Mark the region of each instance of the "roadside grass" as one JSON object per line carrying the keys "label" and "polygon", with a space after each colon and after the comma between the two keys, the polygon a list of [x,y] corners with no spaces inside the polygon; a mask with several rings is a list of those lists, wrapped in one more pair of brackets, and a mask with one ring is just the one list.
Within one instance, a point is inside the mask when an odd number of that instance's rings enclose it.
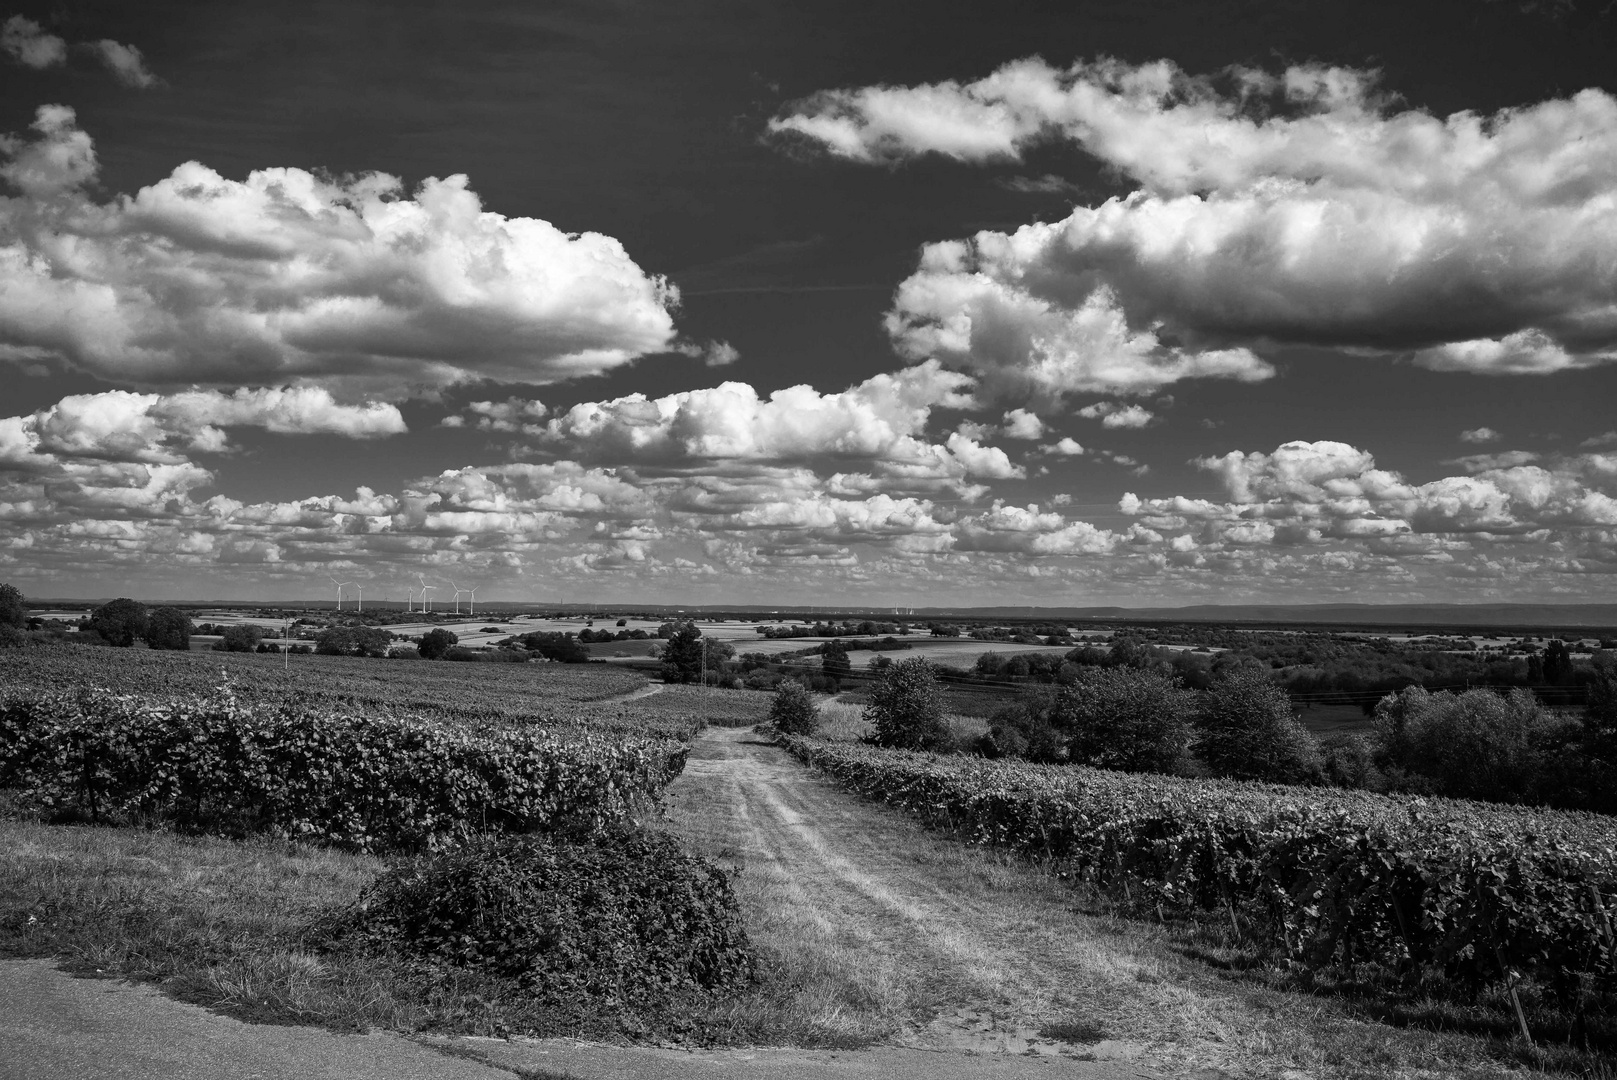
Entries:
{"label": "roadside grass", "polygon": [[[512,1034],[710,1043],[721,1036],[703,1029],[707,998],[672,998],[655,1013],[604,1013],[583,1002],[575,1007],[537,1008],[516,982],[456,968],[323,947],[322,920],[351,904],[385,864],[377,858],[282,842],[182,836],[155,830],[52,825],[0,818],[0,958],[52,958],[69,974],[156,984],[169,996],[251,1022],[320,1026],[339,1031],[392,1030],[497,1036]],[[720,1004],[712,1022],[726,1032],[732,1025]]]}

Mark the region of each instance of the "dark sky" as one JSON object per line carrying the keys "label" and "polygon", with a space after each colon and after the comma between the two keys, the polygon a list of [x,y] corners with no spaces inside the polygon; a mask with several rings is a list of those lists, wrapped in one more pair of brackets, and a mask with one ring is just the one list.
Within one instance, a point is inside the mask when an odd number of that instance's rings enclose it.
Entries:
{"label": "dark sky", "polygon": [[[764,394],[803,382],[826,394],[904,366],[881,322],[924,244],[1065,217],[1074,207],[1128,194],[1137,184],[1073,144],[1042,143],[1017,162],[967,164],[921,155],[892,166],[853,163],[764,136],[767,121],[818,90],[979,79],[1007,62],[1037,55],[1057,66],[1106,55],[1134,64],[1168,58],[1189,74],[1313,63],[1379,70],[1387,111],[1492,112],[1615,85],[1617,21],[1594,4],[1536,9],[1479,0],[1030,3],[843,3],[665,2],[653,3],[22,3],[13,8],[71,44],[106,39],[137,45],[161,85],[131,90],[80,51],[46,70],[0,61],[0,131],[25,132],[41,104],[70,104],[100,159],[88,196],[100,203],[160,181],[186,160],[202,162],[232,181],[272,166],[343,176],[381,170],[413,187],[425,178],[465,174],[488,212],[616,238],[643,271],[668,276],[684,294],[673,319],[681,342],[728,341],[741,359],[720,369],[679,353],[656,352],[595,376],[528,389],[497,379],[393,397],[411,434],[390,440],[232,431],[235,452],[202,459],[216,491],[246,504],[371,489],[388,494],[447,469],[574,457],[492,431],[437,426],[472,401],[537,395],[554,416],[572,405],[638,393],[656,397],[736,379]],[[1107,429],[1075,412],[1109,395],[1079,395],[1041,412],[1049,440],[1070,435],[1092,451],[1080,463],[1027,458],[1026,477],[1001,477],[974,505],[1065,499],[1067,517],[1123,530],[1119,496],[1223,498],[1224,484],[1193,458],[1270,451],[1290,440],[1332,440],[1362,449],[1415,485],[1458,474],[1454,459],[1483,450],[1528,452],[1547,462],[1616,427],[1617,364],[1514,378],[1423,369],[1396,353],[1373,355],[1269,341],[1258,351],[1279,373],[1263,383],[1190,378],[1140,400],[1158,415],[1152,427]],[[739,600],[828,586],[841,591],[941,589],[979,600],[1006,586],[1037,596],[1072,569],[1086,583],[1051,601],[1093,598],[1106,569],[1079,559],[1030,560],[1031,576],[1002,551],[954,586],[945,566],[896,570],[870,536],[768,536],[755,582],[708,553],[709,577],[647,576],[607,550],[592,568],[605,595],[729,588]],[[1251,561],[1194,579],[1195,596],[1141,569],[1107,599],[1317,599],[1368,589],[1368,598],[1404,599],[1402,577],[1335,578],[1299,568],[1276,593]],[[557,573],[556,550],[498,562],[499,544],[432,542],[386,550],[284,546],[283,562],[391,573],[392,561],[460,559],[502,581],[510,595],[547,594],[533,579]],[[55,362],[0,372],[6,417],[44,411],[66,395],[165,387]],[[13,573],[65,593],[101,589],[140,560],[66,545],[57,519],[27,523],[56,558],[17,561]],[[1506,594],[1611,597],[1611,576],[1572,580],[1542,567],[1524,584],[1502,570],[1483,582],[1444,576],[1426,548],[1419,586],[1432,599],[1489,599]],[[644,551],[669,566],[718,534],[664,528],[667,551]],[[997,423],[1000,413],[935,407],[925,438],[938,442],[961,419]],[[1553,562],[1605,534],[1583,532],[1539,553]],[[1058,175],[1064,190],[1026,194],[1014,180]],[[831,547],[867,564],[872,578],[832,568]],[[1485,427],[1502,437],[1486,447],[1458,442],[1460,431]],[[150,589],[174,589],[178,579],[152,570]],[[272,567],[252,588],[284,588]],[[820,544],[807,562],[777,552]],[[284,383],[272,371],[241,386]],[[935,491],[938,507],[962,502]]]}

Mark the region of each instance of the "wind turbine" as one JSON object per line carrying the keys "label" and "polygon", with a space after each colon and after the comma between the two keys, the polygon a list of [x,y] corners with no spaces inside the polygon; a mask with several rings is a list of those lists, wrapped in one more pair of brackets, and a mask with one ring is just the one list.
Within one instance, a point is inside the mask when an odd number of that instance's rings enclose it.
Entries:
{"label": "wind turbine", "polygon": [[466,590],[470,595],[468,615],[475,615],[475,593],[477,590],[476,587]]}
{"label": "wind turbine", "polygon": [[463,589],[458,586],[451,580],[449,583],[454,592],[454,602],[455,606],[454,610],[457,615],[459,614],[459,597],[464,593],[468,591]]}
{"label": "wind turbine", "polygon": [[426,595],[429,590],[436,591],[438,587],[425,584],[424,576],[418,576],[418,580],[421,582],[422,590],[423,607],[422,609],[423,613],[430,612],[430,598]]}
{"label": "wind turbine", "polygon": [[341,611],[342,588],[352,583],[339,582],[333,577],[328,577],[336,587],[336,606],[337,610]]}

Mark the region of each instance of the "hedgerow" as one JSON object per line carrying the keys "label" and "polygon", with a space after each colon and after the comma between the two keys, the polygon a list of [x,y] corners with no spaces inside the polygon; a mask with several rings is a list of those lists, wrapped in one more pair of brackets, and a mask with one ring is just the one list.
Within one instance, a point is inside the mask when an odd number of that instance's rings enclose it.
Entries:
{"label": "hedgerow", "polygon": [[1445,980],[1466,993],[1529,979],[1563,1007],[1578,1012],[1593,994],[1609,1003],[1616,987],[1617,820],[1591,815],[1225,781],[1205,781],[925,754],[783,736],[783,746],[859,794],[891,804],[980,844],[1006,848],[1049,863],[1060,874],[1110,889],[1143,912],[1216,912],[1305,972],[1378,970],[1408,979]]}
{"label": "hedgerow", "polygon": [[404,862],[383,873],[352,908],[331,921],[329,943],[465,967],[514,981],[539,1005],[639,1006],[688,991],[719,992],[743,987],[754,973],[755,959],[726,873],[658,833],[640,830],[610,830],[585,842],[561,837],[486,838]]}
{"label": "hedgerow", "polygon": [[579,735],[563,738],[534,727],[491,726],[480,729],[409,717],[352,714],[295,703],[244,705],[229,692],[167,699],[81,688],[56,692],[14,692],[0,700],[0,788],[11,788],[18,803],[55,819],[157,823],[181,829],[237,835],[256,833],[372,851],[427,849],[483,832],[598,831],[628,820],[681,772],[687,748],[670,740]]}

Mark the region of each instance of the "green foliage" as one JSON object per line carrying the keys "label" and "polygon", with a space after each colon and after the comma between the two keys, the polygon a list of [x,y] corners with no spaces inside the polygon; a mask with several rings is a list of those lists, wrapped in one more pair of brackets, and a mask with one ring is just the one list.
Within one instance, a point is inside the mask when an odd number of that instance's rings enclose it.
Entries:
{"label": "green foliage", "polygon": [[410,861],[385,872],[334,929],[335,940],[358,940],[373,949],[474,969],[515,980],[541,1004],[558,1005],[586,1001],[599,1008],[634,1006],[679,991],[724,991],[742,988],[754,974],[755,960],[730,883],[722,870],[684,851],[664,833],[614,829],[583,843],[560,838],[488,838]]}
{"label": "green foliage", "polygon": [[183,651],[188,650],[193,627],[192,621],[184,612],[172,607],[157,607],[150,612],[145,637],[150,648]]}
{"label": "green foliage", "polygon": [[0,583],[0,626],[16,628],[20,629],[27,623],[27,605],[22,593],[14,586],[8,583]]}
{"label": "green foliage", "polygon": [[256,650],[264,636],[264,629],[258,625],[242,623],[225,627],[222,632],[221,639],[214,647],[217,651],[232,652],[252,652]]}
{"label": "green foliage", "polygon": [[346,624],[327,628],[316,639],[316,652],[325,655],[354,655],[380,658],[386,657],[391,646],[392,638],[388,632],[376,627]]}
{"label": "green foliage", "polygon": [[422,658],[432,660],[440,659],[453,646],[458,645],[459,637],[452,632],[442,628],[433,628],[423,635],[418,645],[418,652]]}
{"label": "green foliage", "polygon": [[675,625],[662,651],[662,676],[667,683],[687,683],[700,681],[703,670],[703,646],[701,632],[693,621],[683,621]]}
{"label": "green foliage", "polygon": [[768,715],[769,721],[782,733],[798,735],[812,735],[819,725],[819,712],[806,688],[796,680],[785,680],[780,683],[773,696]]}
{"label": "green foliage", "polygon": [[543,659],[564,663],[587,663],[590,659],[589,650],[570,634],[558,632],[535,632],[520,636],[515,643],[528,651],[538,653]]}
{"label": "green foliage", "polygon": [[417,849],[484,831],[521,833],[559,829],[594,831],[629,819],[638,800],[651,799],[682,769],[686,748],[658,740],[580,736],[563,739],[536,728],[492,728],[482,731],[393,716],[370,717],[320,711],[293,702],[256,708],[239,703],[227,688],[206,697],[164,699],[98,690],[14,693],[0,701],[0,788],[13,789],[20,804],[53,818],[162,823],[186,830],[238,834],[261,833],[364,850]]}
{"label": "green foliage", "polygon": [[1226,670],[1206,691],[1197,723],[1196,755],[1216,774],[1237,779],[1252,779],[1286,783],[1302,781],[1318,775],[1322,762],[1317,742],[1295,718],[1288,694],[1273,683],[1267,670],[1249,663]]}
{"label": "green foliage", "polygon": [[1070,732],[1069,757],[1073,762],[1126,771],[1176,772],[1183,768],[1188,752],[1196,706],[1194,694],[1179,687],[1173,678],[1158,671],[1122,666],[1084,670],[1074,682],[1058,691],[1055,703]]}
{"label": "green foliage", "polygon": [[1426,781],[1430,792],[1455,797],[1519,802],[1531,798],[1539,787],[1544,754],[1564,726],[1529,690],[1517,688],[1503,696],[1489,689],[1432,693],[1416,686],[1386,697],[1377,705],[1375,715],[1379,756],[1386,767]]}
{"label": "green foliage", "polygon": [[130,647],[135,639],[144,637],[148,627],[148,612],[146,606],[132,599],[118,598],[91,611],[86,628],[97,634],[108,644],[119,647]]}
{"label": "green foliage", "polygon": [[1354,979],[1369,970],[1417,975],[1474,996],[1487,986],[1524,978],[1564,1005],[1574,1006],[1589,987],[1606,995],[1617,989],[1617,952],[1607,938],[1602,910],[1617,894],[1617,822],[1605,817],[1338,791],[1190,779],[912,753],[786,736],[788,750],[860,795],[903,809],[975,843],[1003,848],[1049,863],[1063,878],[1107,889],[1141,914],[1228,912],[1241,928],[1302,971],[1334,971]]}
{"label": "green foliage", "polygon": [[881,746],[911,749],[931,749],[945,746],[950,738],[944,717],[942,694],[933,666],[924,658],[916,657],[900,661],[881,671],[870,687],[869,704],[864,712],[864,719],[873,726],[872,742]]}
{"label": "green foliage", "polygon": [[828,677],[841,680],[852,675],[852,668],[847,645],[841,640],[834,639],[823,644],[821,648],[822,658],[821,664],[823,673]]}

